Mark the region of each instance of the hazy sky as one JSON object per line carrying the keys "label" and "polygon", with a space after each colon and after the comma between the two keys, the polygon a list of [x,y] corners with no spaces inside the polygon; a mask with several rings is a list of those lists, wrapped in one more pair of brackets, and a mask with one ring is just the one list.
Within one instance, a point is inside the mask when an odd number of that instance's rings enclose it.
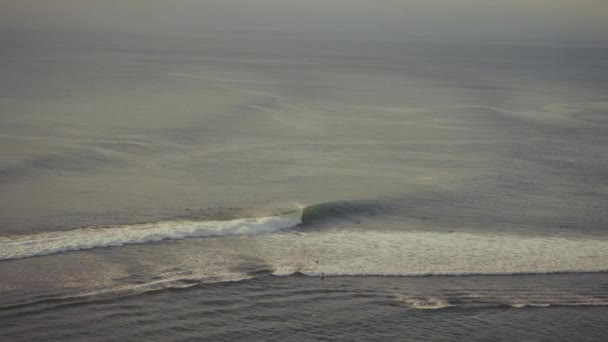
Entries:
{"label": "hazy sky", "polygon": [[106,30],[177,34],[182,33],[194,33],[210,29],[294,32],[326,32],[389,33],[442,36],[480,36],[518,38],[608,39],[608,1],[602,0],[363,0],[123,0],[0,0],[0,27],[51,28],[70,28],[90,30]]}

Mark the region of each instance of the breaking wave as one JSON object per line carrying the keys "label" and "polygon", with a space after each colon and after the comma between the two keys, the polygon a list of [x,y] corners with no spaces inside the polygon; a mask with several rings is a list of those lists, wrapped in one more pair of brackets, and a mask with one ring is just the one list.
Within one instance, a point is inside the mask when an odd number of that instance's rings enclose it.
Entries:
{"label": "breaking wave", "polygon": [[121,246],[131,244],[142,244],[170,240],[176,240],[188,238],[233,235],[250,235],[275,232],[296,226],[301,223],[302,208],[276,216],[238,219],[226,221],[170,221],[140,224],[116,226],[104,228],[84,228],[66,231],[59,231],[26,235],[0,237],[0,260],[7,260],[54,254],[62,252],[91,249],[95,248]]}
{"label": "breaking wave", "polygon": [[91,227],[69,230],[9,236],[0,236],[0,261],[55,254],[63,252],[97,248],[150,243],[168,240],[179,240],[189,238],[236,235],[252,235],[264,233],[272,233],[297,226],[309,227],[317,224],[321,221],[330,222],[337,220],[351,220],[360,215],[374,215],[382,211],[383,207],[377,202],[351,201],[337,201],[318,204],[285,211],[278,215],[227,220],[176,220],[138,224],[120,225],[105,227]]}
{"label": "breaking wave", "polygon": [[[342,223],[356,220],[362,215],[386,214],[391,206],[381,202],[355,202],[333,202],[298,208],[278,215],[218,221],[183,220],[116,226],[104,228],[84,228],[73,230],[0,237],[0,260],[11,260],[87,249],[202,237],[223,236],[222,241],[228,241],[232,235],[247,235],[249,238],[218,245],[212,240],[185,241],[138,254],[138,262],[150,257],[150,263],[162,265],[163,261],[157,259],[160,252],[176,259],[169,263],[180,265],[180,271],[189,274],[190,279],[198,279],[197,274],[206,279],[211,276],[216,280],[255,277],[266,275],[285,276],[295,274],[311,276],[403,276],[407,277],[436,276],[497,275],[602,272],[608,271],[608,240],[589,237],[572,238],[553,236],[526,236],[506,234],[427,231],[400,229],[383,230],[381,225],[376,229],[345,229]],[[397,220],[392,225],[407,223]],[[272,234],[290,229],[288,233]],[[221,262],[216,262],[219,255],[223,258]]]}

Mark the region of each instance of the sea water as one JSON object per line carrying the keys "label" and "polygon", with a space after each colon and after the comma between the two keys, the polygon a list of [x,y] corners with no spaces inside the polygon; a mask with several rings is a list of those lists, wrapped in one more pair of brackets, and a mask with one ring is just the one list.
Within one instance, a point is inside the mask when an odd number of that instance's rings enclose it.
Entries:
{"label": "sea water", "polygon": [[71,32],[1,31],[0,63],[0,336],[7,340],[265,340],[602,340],[608,325],[608,209],[608,48],[559,43],[421,41],[396,37],[379,39],[261,34],[209,33],[187,38],[103,35]]}

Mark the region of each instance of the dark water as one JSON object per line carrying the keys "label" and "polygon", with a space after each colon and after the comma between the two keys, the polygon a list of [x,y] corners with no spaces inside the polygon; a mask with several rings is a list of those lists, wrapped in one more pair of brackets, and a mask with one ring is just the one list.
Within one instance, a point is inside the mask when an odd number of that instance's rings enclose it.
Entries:
{"label": "dark water", "polygon": [[8,340],[158,340],[525,340],[602,341],[607,332],[608,272],[608,48],[601,46],[491,42],[443,42],[241,34],[208,34],[195,38],[113,36],[67,32],[1,31],[0,40],[0,338]]}
{"label": "dark water", "polygon": [[[301,341],[316,340],[347,341],[403,340],[474,341],[514,340],[553,341],[603,341],[608,331],[606,317],[608,310],[605,305],[595,306],[592,301],[608,299],[608,276],[590,275],[450,277],[408,278],[344,277],[321,280],[297,275],[279,278],[263,276],[249,281],[193,285],[187,288],[152,292],[125,298],[90,298],[77,300],[49,301],[2,309],[3,335],[12,341],[51,340],[122,341],[140,340],[153,341],[249,340],[256,341],[279,340]],[[583,300],[588,300],[589,304],[581,306],[574,304]]]}

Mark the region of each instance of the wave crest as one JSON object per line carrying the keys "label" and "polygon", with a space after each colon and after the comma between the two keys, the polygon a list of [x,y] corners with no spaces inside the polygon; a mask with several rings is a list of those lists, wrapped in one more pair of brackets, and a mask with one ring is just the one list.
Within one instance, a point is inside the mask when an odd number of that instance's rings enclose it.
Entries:
{"label": "wave crest", "polygon": [[203,237],[233,235],[252,235],[266,233],[271,233],[296,226],[301,223],[302,208],[276,216],[254,218],[248,218],[225,221],[169,221],[152,223],[116,226],[105,228],[84,228],[66,231],[59,231],[26,235],[0,237],[0,261],[47,255],[63,252],[105,247],[123,246],[129,244],[140,244],[197,237]]}

